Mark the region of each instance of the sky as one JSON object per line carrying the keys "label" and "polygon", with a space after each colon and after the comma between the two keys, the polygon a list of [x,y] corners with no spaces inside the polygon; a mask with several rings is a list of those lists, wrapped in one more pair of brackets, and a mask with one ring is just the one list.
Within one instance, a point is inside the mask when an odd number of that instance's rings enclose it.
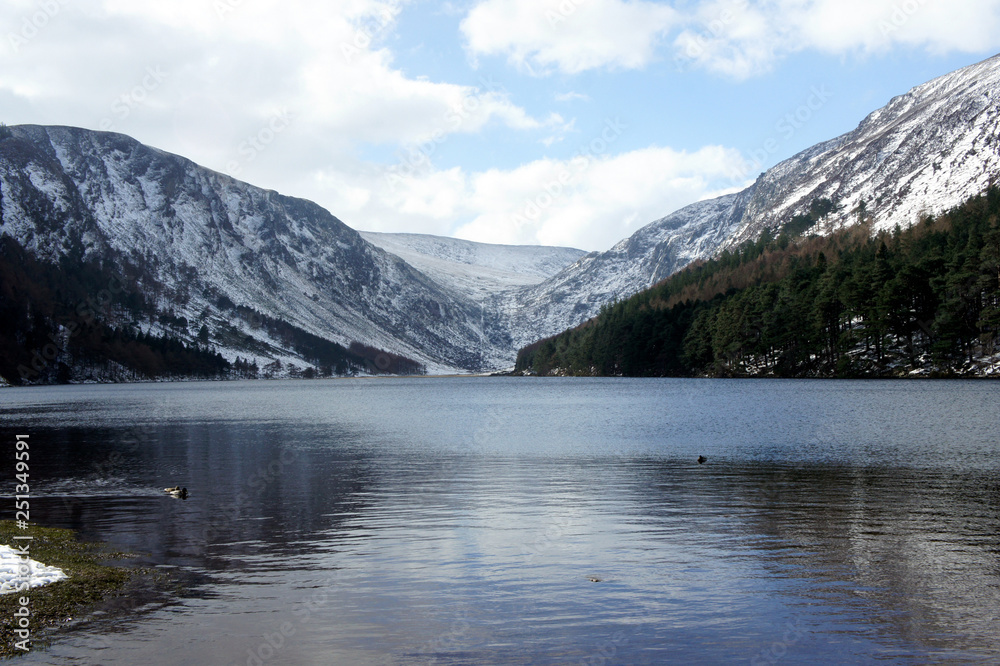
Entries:
{"label": "sky", "polygon": [[315,201],[356,230],[436,234],[490,243],[555,245],[602,251],[646,225],[690,203],[744,188],[766,169],[802,150],[856,128],[866,115],[918,84],[1000,53],[1000,0],[323,0],[0,0],[0,123],[72,126],[119,132],[255,185]]}

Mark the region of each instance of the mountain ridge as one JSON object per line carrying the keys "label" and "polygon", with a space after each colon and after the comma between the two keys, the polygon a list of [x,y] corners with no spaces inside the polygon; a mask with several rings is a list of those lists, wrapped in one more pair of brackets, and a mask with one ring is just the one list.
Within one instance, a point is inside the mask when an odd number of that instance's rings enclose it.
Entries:
{"label": "mountain ridge", "polygon": [[361,231],[360,235],[369,242],[399,257],[418,270],[440,283],[477,302],[484,301],[497,292],[538,284],[588,253],[578,249],[546,246],[488,244],[452,238],[423,234],[371,232]]}
{"label": "mountain ridge", "polygon": [[702,260],[756,238],[766,229],[775,232],[797,214],[806,213],[812,200],[824,198],[837,202],[840,208],[824,220],[821,232],[828,233],[857,221],[860,201],[865,198],[867,215],[874,218],[874,230],[911,226],[923,213],[940,213],[983,191],[1000,173],[1000,59],[998,55],[914,87],[864,118],[855,130],[812,146],[770,168],[742,191],[690,205],[645,226],[607,251],[567,268],[540,285],[503,299],[498,308],[519,313],[516,339],[525,344],[557,333],[596,316],[603,304],[626,298],[659,282],[695,260]]}
{"label": "mountain ridge", "polygon": [[[315,203],[249,185],[123,135],[66,127],[27,125],[7,128],[0,138],[0,231],[49,262],[89,259],[140,266],[139,286],[167,319],[188,321],[191,327],[178,333],[193,342],[200,327],[209,329],[209,344],[231,359],[262,349],[287,363],[308,362],[300,353],[245,321],[245,309],[345,347],[355,344],[422,362],[432,372],[481,372],[512,366],[518,348],[589,320],[606,304],[631,296],[689,265],[783,227],[819,200],[831,202],[831,210],[808,231],[824,235],[867,218],[876,230],[910,225],[924,214],[945,211],[989,186],[1000,172],[1000,55],[915,87],[867,116],[855,130],[809,148],[767,170],[744,190],[693,204],[649,224],[605,252],[590,253],[564,248],[529,250],[402,234],[359,233]],[[168,332],[155,315],[147,321],[120,321],[152,335]],[[241,336],[256,341],[240,347]]]}
{"label": "mountain ridge", "polygon": [[208,320],[223,327],[226,317],[214,303],[222,296],[238,306],[247,306],[345,346],[357,342],[409,356],[445,371],[496,365],[496,347],[510,344],[471,304],[444,289],[400,259],[364,241],[357,232],[314,203],[255,188],[171,154],[149,148],[126,136],[63,127],[17,126],[0,145],[0,182],[3,232],[52,262],[63,256],[81,257],[121,255],[147,267],[151,289],[161,291],[163,305],[194,321]]}

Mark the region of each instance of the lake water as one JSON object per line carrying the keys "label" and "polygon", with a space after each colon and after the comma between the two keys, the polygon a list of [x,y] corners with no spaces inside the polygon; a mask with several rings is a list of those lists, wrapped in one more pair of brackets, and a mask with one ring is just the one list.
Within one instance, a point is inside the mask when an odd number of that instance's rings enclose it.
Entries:
{"label": "lake water", "polygon": [[[462,378],[170,384],[0,390],[0,437],[31,434],[32,519],[143,554],[140,561],[166,573],[112,608],[51,634],[52,644],[21,661],[26,664],[323,664],[1000,663],[1000,384],[982,382],[856,382]],[[186,502],[164,496],[164,486],[187,486]]]}

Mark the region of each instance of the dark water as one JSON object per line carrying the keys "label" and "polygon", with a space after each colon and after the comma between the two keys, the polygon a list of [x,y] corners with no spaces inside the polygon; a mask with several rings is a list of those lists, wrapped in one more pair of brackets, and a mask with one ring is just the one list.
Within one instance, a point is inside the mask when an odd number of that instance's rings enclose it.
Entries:
{"label": "dark water", "polygon": [[[82,387],[0,391],[0,436],[32,435],[33,519],[138,552],[170,576],[115,610],[53,633],[51,646],[22,661],[31,664],[319,664],[1000,663],[1000,383],[943,382],[419,379]],[[188,501],[171,500],[161,489],[177,484],[190,488]]]}

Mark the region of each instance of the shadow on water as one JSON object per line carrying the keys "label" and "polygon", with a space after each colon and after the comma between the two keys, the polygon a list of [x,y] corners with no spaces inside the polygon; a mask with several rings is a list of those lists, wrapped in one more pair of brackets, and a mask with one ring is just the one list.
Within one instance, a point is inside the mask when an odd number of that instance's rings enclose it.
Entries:
{"label": "shadow on water", "polygon": [[[36,514],[44,522],[77,529],[85,539],[113,539],[117,544],[149,553],[154,560],[201,567],[211,571],[234,566],[230,556],[244,554],[279,556],[301,553],[316,533],[336,529],[337,516],[358,511],[372,476],[370,460],[349,446],[352,436],[343,432],[325,432],[320,441],[305,444],[288,440],[278,428],[192,425],[143,430],[141,436],[108,429],[72,429],[38,433],[33,438],[45,441],[45,451],[36,466],[38,476]],[[185,501],[170,497],[163,489],[173,486],[186,486],[191,493]]]}

